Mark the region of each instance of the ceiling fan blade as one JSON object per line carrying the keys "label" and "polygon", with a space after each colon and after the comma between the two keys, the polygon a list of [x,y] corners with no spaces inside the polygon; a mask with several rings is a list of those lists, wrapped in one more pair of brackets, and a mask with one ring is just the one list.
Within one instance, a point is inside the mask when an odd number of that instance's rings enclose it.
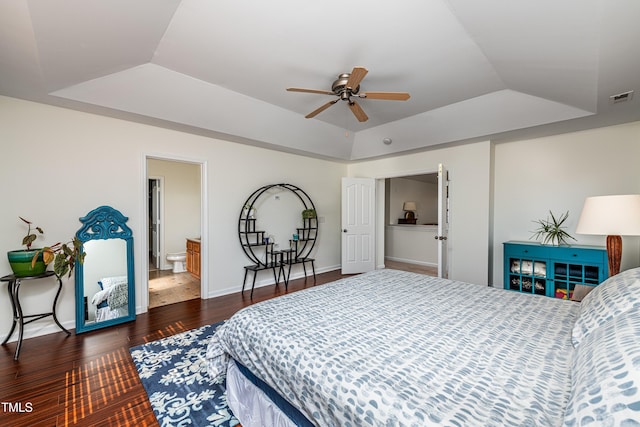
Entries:
{"label": "ceiling fan blade", "polygon": [[355,90],[359,85],[368,72],[367,68],[355,66],[353,69],[346,84],[346,87],[349,87]]}
{"label": "ceiling fan blade", "polygon": [[287,88],[286,91],[299,92],[309,93],[320,94],[335,95],[335,93],[331,91],[313,89],[299,88],[291,87],[293,88]]}
{"label": "ceiling fan blade", "polygon": [[325,104],[313,111],[305,116],[305,118],[312,118],[316,116],[316,115],[325,110],[340,100],[336,99]]}
{"label": "ceiling fan blade", "polygon": [[410,99],[410,94],[405,92],[365,92],[367,93],[358,94],[359,97],[368,99],[391,100],[395,100],[404,101]]}
{"label": "ceiling fan blade", "polygon": [[348,103],[351,110],[355,116],[360,122],[364,122],[368,120],[368,116],[366,114],[357,102],[353,101]]}

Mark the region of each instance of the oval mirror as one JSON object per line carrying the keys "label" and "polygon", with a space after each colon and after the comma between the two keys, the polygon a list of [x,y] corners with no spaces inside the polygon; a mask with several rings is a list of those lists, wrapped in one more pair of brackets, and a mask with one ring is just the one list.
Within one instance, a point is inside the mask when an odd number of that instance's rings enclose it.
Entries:
{"label": "oval mirror", "polygon": [[78,263],[75,270],[76,294],[76,334],[129,321],[135,320],[135,298],[133,248],[133,239],[131,230],[126,224],[128,219],[117,210],[108,206],[102,206],[93,210],[79,220],[84,224],[76,234],[82,244],[86,256],[82,264]]}

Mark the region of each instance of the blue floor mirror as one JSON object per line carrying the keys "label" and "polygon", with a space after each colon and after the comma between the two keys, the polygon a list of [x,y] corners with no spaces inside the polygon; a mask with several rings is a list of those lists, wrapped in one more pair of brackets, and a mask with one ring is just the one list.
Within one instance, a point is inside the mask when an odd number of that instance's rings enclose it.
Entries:
{"label": "blue floor mirror", "polygon": [[86,254],[84,262],[77,265],[75,271],[76,295],[76,334],[135,320],[135,297],[133,243],[132,231],[126,224],[128,218],[117,210],[109,206],[99,206],[80,219],[82,226],[75,235],[83,243],[83,250]]}

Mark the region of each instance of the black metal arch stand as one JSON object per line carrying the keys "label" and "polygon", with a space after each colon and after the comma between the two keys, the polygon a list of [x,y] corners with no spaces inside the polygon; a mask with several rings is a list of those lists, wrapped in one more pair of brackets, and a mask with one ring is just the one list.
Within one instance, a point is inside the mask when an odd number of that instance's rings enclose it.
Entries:
{"label": "black metal arch stand", "polygon": [[[292,264],[302,264],[305,277],[307,277],[306,262],[311,265],[315,285],[316,279],[314,260],[310,255],[317,239],[318,227],[317,218],[303,218],[303,227],[297,227],[298,240],[290,240],[290,248],[274,251],[273,242],[265,243],[265,231],[256,230],[256,219],[249,216],[259,198],[266,192],[275,188],[280,188],[292,192],[300,201],[305,209],[315,209],[313,202],[306,192],[296,186],[284,183],[267,185],[259,188],[250,195],[245,202],[240,212],[238,223],[238,234],[242,249],[253,264],[244,267],[243,292],[245,287],[249,271],[253,272],[251,292],[252,298],[257,274],[259,271],[271,269],[274,275],[274,279],[277,287],[282,277],[287,290]],[[263,261],[256,253],[257,249],[264,249],[265,256]]]}

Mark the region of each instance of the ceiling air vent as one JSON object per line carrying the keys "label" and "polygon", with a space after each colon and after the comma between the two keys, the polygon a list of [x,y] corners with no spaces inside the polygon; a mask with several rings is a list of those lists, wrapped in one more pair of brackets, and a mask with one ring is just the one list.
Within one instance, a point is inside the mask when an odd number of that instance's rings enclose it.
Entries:
{"label": "ceiling air vent", "polygon": [[609,97],[610,101],[613,104],[628,101],[632,99],[634,91],[632,90],[630,91],[624,92],[619,94],[613,95]]}

